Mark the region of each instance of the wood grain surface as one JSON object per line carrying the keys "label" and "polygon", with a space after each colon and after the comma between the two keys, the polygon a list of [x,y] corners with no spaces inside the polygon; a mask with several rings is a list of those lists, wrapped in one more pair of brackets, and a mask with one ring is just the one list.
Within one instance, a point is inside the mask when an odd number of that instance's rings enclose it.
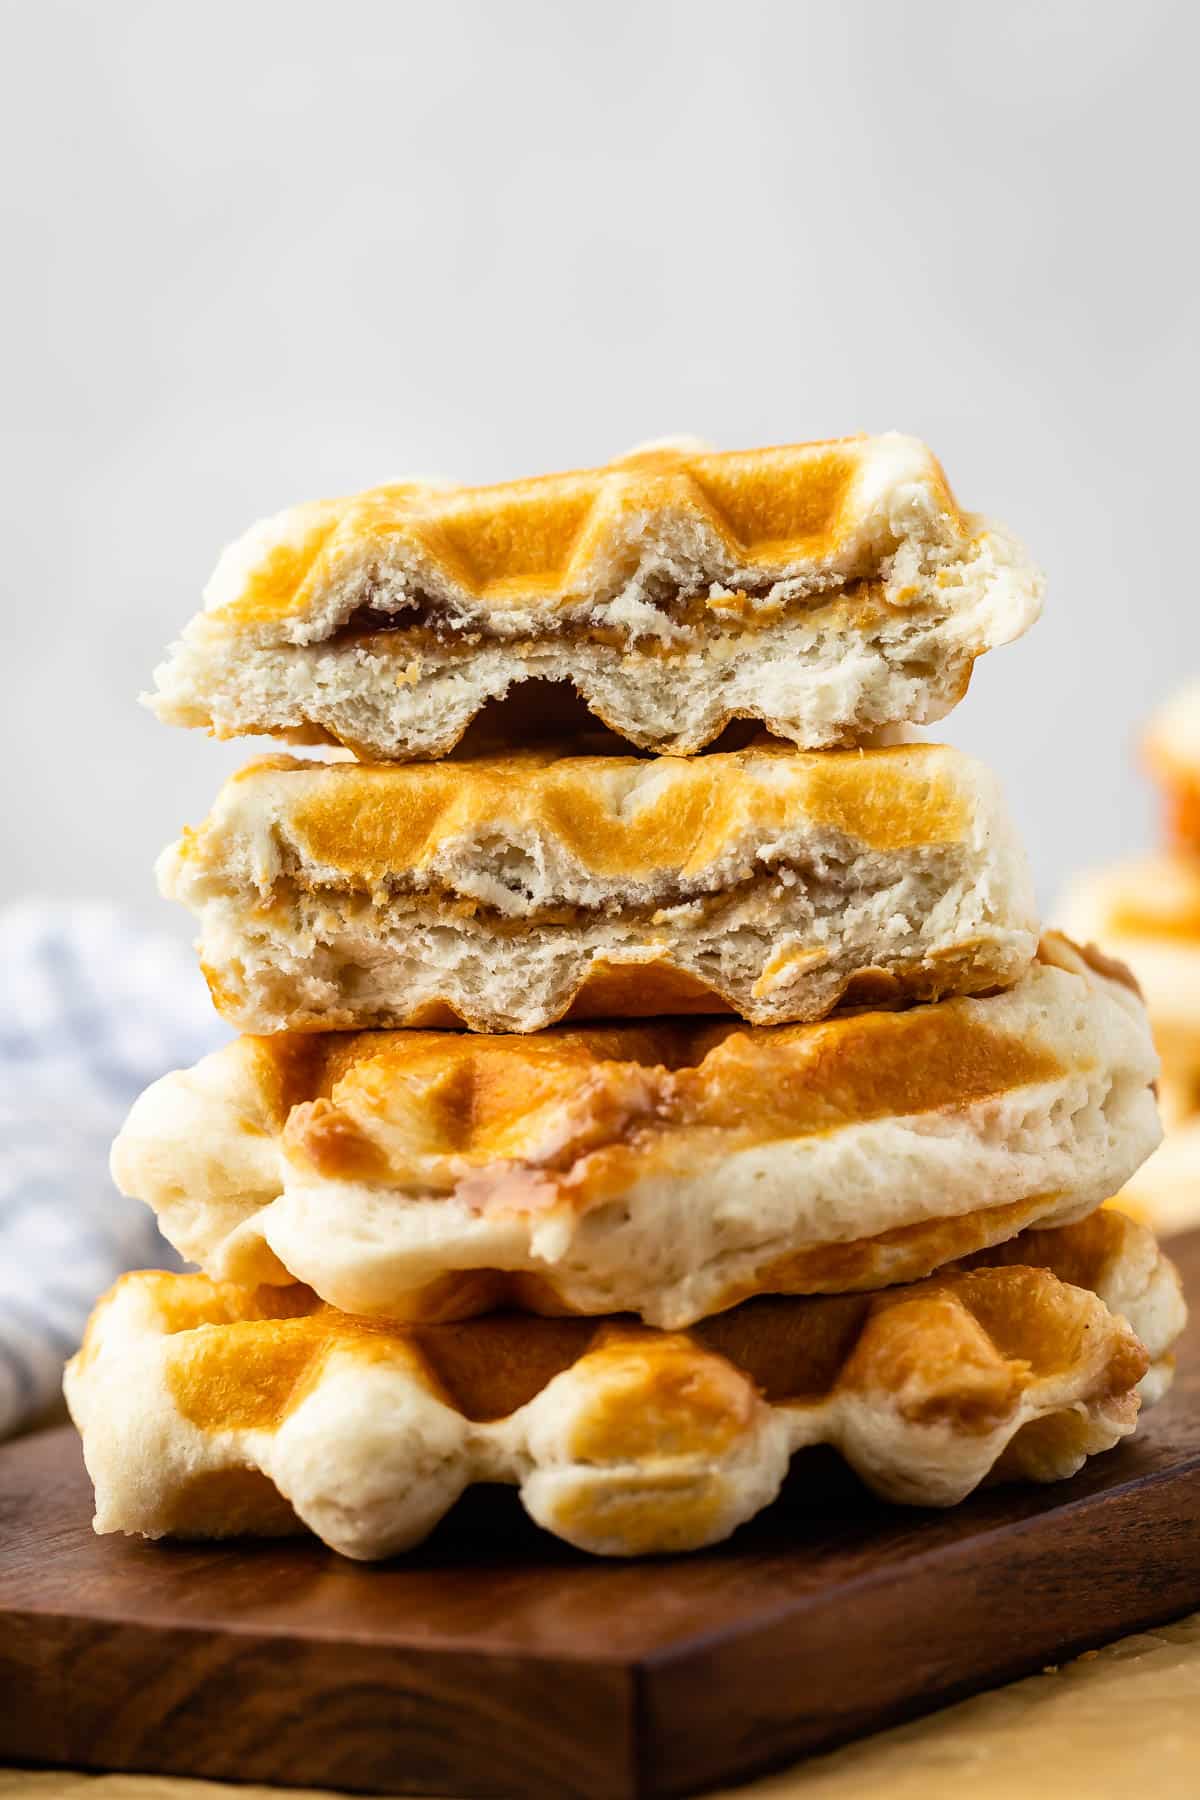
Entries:
{"label": "wood grain surface", "polygon": [[[621,1563],[591,1561],[535,1531],[508,1490],[475,1489],[418,1555],[380,1568],[348,1564],[315,1544],[181,1546],[92,1536],[89,1489],[72,1433],[49,1431],[0,1451],[0,1759],[96,1769],[139,1770],[381,1793],[600,1798],[682,1794],[786,1762],[1200,1605],[1200,1333],[1189,1332],[1173,1396],[1146,1419],[1137,1438],[1059,1487],[995,1489],[946,1514],[888,1509],[869,1499],[827,1452],[799,1458],[782,1500],[724,1548],[684,1558]],[[1200,1237],[1172,1246],[1194,1291],[1200,1291]]]}
{"label": "wood grain surface", "polygon": [[[1200,1749],[1200,1613],[1186,1619],[1130,1636],[1068,1662],[763,1777],[747,1787],[723,1788],[712,1800],[933,1800],[959,1793],[983,1800],[1196,1800]],[[341,1800],[333,1791],[215,1783],[190,1777],[0,1768],[0,1800]]]}

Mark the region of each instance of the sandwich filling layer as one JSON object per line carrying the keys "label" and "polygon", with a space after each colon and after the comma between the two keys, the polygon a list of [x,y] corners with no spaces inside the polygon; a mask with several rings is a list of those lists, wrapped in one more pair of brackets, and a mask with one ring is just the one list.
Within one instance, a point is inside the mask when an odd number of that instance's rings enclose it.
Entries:
{"label": "sandwich filling layer", "polygon": [[485,1037],[431,1031],[292,1033],[242,1038],[194,1067],[159,1080],[139,1099],[113,1149],[113,1174],[122,1190],[151,1204],[175,1247],[214,1276],[244,1283],[302,1281],[342,1310],[407,1318],[475,1313],[497,1304],[495,1275],[522,1277],[521,1302],[548,1311],[635,1311],[656,1325],[682,1326],[756,1292],[809,1292],[912,1278],[1033,1224],[1077,1219],[1118,1190],[1160,1140],[1152,1084],[1159,1070],[1142,1004],[1131,988],[1051,934],[1032,969],[1006,993],[768,1029],[685,1019]]}
{"label": "sandwich filling layer", "polygon": [[776,747],[688,760],[556,756],[552,751],[409,767],[310,766],[285,757],[253,765],[225,786],[208,820],[166,853],[159,868],[163,891],[189,904],[201,921],[201,955],[220,1009],[243,1030],[465,1023],[478,1030],[537,1031],[560,1017],[733,1010],[759,1024],[818,1018],[843,1001],[887,1003],[1000,987],[1016,980],[1034,953],[1035,914],[1028,872],[994,781],[977,763],[936,745],[810,757]]}

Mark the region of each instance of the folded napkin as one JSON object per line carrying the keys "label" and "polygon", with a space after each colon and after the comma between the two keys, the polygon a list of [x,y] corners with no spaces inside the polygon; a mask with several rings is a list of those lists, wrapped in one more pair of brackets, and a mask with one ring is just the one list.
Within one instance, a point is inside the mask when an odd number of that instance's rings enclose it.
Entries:
{"label": "folded napkin", "polygon": [[48,1407],[58,1395],[63,1362],[76,1348],[93,1301],[125,1268],[179,1265],[144,1206],[119,1196],[108,1174],[108,1146],[140,1089],[169,1068],[192,1062],[226,1037],[190,954],[176,941],[141,929],[109,907],[25,901],[0,910],[0,989],[6,1000],[0,1019],[0,1438]]}

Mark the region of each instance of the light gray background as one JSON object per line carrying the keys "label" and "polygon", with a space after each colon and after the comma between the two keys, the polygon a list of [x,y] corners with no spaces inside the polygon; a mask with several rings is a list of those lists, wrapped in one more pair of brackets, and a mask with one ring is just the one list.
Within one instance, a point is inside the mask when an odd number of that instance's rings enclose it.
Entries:
{"label": "light gray background", "polygon": [[162,649],[191,611],[220,546],[260,513],[412,471],[484,480],[601,460],[640,439],[687,430],[729,447],[897,426],[931,442],[965,503],[1009,522],[1037,552],[1051,578],[1047,617],[1023,644],[988,657],[943,733],[1000,768],[1048,898],[1070,869],[1151,840],[1154,800],[1131,761],[1137,723],[1155,700],[1200,664],[1194,565],[1197,6],[1017,0],[947,4],[698,4],[446,3],[31,3],[0,5],[4,495],[5,780],[3,882],[5,892],[108,896],[171,921],[151,887],[152,856],[248,752],[159,726],[133,703]]}

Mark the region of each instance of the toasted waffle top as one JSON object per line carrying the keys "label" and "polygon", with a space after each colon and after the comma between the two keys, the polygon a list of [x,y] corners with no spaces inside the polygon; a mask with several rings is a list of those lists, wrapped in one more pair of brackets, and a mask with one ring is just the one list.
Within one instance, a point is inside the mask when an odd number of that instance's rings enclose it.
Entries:
{"label": "toasted waffle top", "polygon": [[285,756],[259,759],[226,782],[206,823],[185,835],[163,867],[170,884],[194,870],[269,891],[279,879],[371,889],[413,885],[470,893],[475,869],[506,859],[489,877],[486,897],[509,912],[533,891],[575,897],[590,882],[613,884],[670,882],[673,896],[731,886],[804,855],[834,854],[843,842],[883,853],[937,851],[961,844],[983,854],[994,836],[1008,848],[1011,834],[992,777],[972,759],[941,745],[919,744],[867,751],[804,753],[780,744],[694,758],[570,755],[555,747],[454,762],[378,765],[309,763]]}
{"label": "toasted waffle top", "polygon": [[223,555],[197,615],[158,671],[150,706],[164,721],[229,735],[286,735],[292,742],[344,744],[364,761],[426,760],[447,755],[493,704],[539,705],[534,683],[573,692],[594,719],[639,748],[692,755],[715,741],[733,720],[751,719],[809,750],[864,742],[879,728],[939,719],[962,698],[979,655],[1022,634],[1039,615],[1043,582],[1020,545],[1000,527],[959,511],[931,454],[914,440],[888,435],[720,455],[680,444],[655,446],[602,469],[477,490],[404,483],[292,510],[257,525]]}
{"label": "toasted waffle top", "polygon": [[[904,540],[911,522],[936,520],[947,541],[967,540],[972,528],[959,512],[939,465],[923,444],[894,434],[737,452],[714,452],[668,446],[635,453],[604,467],[476,488],[406,482],[293,508],[253,528],[224,554],[206,594],[206,610],[225,628],[311,641],[374,600],[371,565],[403,566],[412,585],[407,605],[437,600],[476,614],[517,610],[550,613],[579,602],[603,602],[620,592],[662,526],[686,535],[677,583],[684,592],[729,582],[755,586],[803,576],[873,576]],[[739,612],[737,590],[708,597],[717,611]]]}
{"label": "toasted waffle top", "polygon": [[[325,1540],[355,1556],[383,1555],[419,1540],[471,1479],[515,1481],[538,1521],[587,1549],[632,1553],[715,1542],[774,1496],[792,1450],[820,1441],[835,1444],[865,1479],[890,1498],[944,1504],[959,1498],[990,1471],[1055,1479],[1132,1428],[1151,1353],[1088,1283],[1127,1294],[1136,1309],[1156,1286],[1163,1299],[1151,1319],[1160,1360],[1183,1322],[1175,1278],[1140,1226],[1113,1213],[1102,1224],[1037,1235],[1027,1262],[953,1269],[911,1288],[810,1301],[758,1300],[683,1333],[650,1332],[627,1320],[552,1320],[500,1314],[459,1325],[408,1327],[333,1313],[304,1290],[234,1290],[196,1276],[128,1276],[98,1308],[66,1385],[95,1481],[101,1529],[213,1533],[286,1528],[277,1497],[237,1483],[214,1502],[213,1477],[260,1469]],[[149,1466],[136,1448],[148,1426],[160,1450]]]}

